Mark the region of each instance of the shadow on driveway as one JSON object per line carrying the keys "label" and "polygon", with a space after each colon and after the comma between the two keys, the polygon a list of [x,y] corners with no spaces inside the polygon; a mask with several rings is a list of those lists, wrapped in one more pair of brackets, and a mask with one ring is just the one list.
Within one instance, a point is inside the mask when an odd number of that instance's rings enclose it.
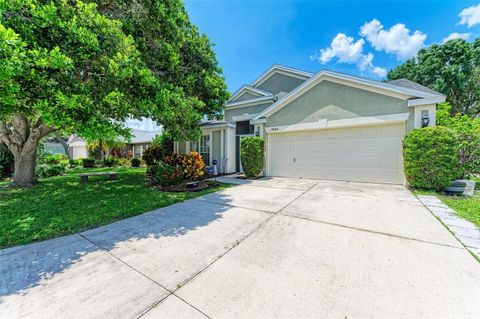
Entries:
{"label": "shadow on driveway", "polygon": [[125,243],[133,243],[149,238],[156,239],[172,237],[180,237],[190,232],[206,226],[215,221],[222,219],[228,207],[229,198],[218,193],[217,198],[222,198],[224,205],[203,202],[195,199],[176,204],[148,213],[140,215],[78,234],[67,236],[32,244],[0,250],[0,297],[17,294],[22,295],[28,294],[30,289],[39,285],[44,285],[43,281],[63,273],[77,263],[85,262],[91,264],[90,268],[84,268],[85,272],[94,272],[96,266],[89,255],[99,252],[94,259],[105,258],[106,254],[102,250],[109,251]]}

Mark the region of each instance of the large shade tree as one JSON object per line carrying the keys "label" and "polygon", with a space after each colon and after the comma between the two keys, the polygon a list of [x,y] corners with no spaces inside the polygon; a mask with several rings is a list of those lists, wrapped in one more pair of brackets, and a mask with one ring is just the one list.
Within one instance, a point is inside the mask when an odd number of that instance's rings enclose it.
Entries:
{"label": "large shade tree", "polygon": [[37,145],[42,137],[56,131],[74,131],[88,138],[88,132],[115,130],[120,134],[129,135],[122,125],[127,118],[153,117],[178,139],[187,139],[198,135],[197,124],[202,115],[196,110],[205,103],[197,96],[187,96],[181,87],[159,80],[150,69],[146,67],[132,37],[125,35],[120,22],[107,18],[98,12],[95,5],[73,0],[0,0],[0,139],[13,153],[15,160],[14,186],[30,186],[36,182],[34,173]]}
{"label": "large shade tree", "polygon": [[435,44],[423,49],[418,52],[417,56],[410,59],[388,72],[387,78],[390,80],[404,78],[414,81],[444,94],[447,96],[447,101],[452,105],[452,114],[460,113],[474,117],[480,113],[480,107],[479,103],[480,95],[480,38],[472,43],[467,42],[461,39],[455,39],[442,44]]}
{"label": "large shade tree", "polygon": [[190,22],[182,0],[89,0],[98,3],[98,10],[108,17],[121,20],[124,32],[133,37],[142,59],[159,81],[167,83],[181,89],[186,96],[199,98],[200,103],[195,104],[196,111],[208,118],[217,118],[222,116],[224,103],[229,98],[222,72],[207,36],[199,33],[198,28]]}
{"label": "large shade tree", "polygon": [[[122,125],[127,118],[153,117],[176,138],[183,140],[196,137],[198,133],[198,122],[212,104],[203,96],[186,92],[184,86],[174,81],[161,81],[161,76],[147,67],[131,36],[125,34],[120,22],[106,17],[98,12],[95,4],[72,0],[0,0],[0,139],[13,153],[15,160],[15,175],[13,186],[30,186],[35,183],[35,151],[41,138],[54,131],[73,131],[87,138],[89,134],[97,135],[99,131],[115,131],[122,135],[129,135]],[[223,92],[216,92],[218,101],[223,100]],[[215,92],[219,86],[213,86]]]}

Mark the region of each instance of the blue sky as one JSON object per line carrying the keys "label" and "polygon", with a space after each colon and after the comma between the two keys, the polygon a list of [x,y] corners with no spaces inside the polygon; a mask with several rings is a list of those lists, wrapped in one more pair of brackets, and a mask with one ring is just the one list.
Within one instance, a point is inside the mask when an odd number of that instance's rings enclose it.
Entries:
{"label": "blue sky", "polygon": [[198,26],[201,32],[207,34],[215,45],[214,49],[220,64],[224,71],[229,90],[233,92],[243,84],[248,84],[274,63],[277,63],[313,72],[326,69],[382,80],[384,73],[416,53],[419,48],[435,43],[440,43],[448,36],[468,38],[469,42],[480,36],[480,1],[299,1],[230,1],[186,0],[186,7],[192,22]]}

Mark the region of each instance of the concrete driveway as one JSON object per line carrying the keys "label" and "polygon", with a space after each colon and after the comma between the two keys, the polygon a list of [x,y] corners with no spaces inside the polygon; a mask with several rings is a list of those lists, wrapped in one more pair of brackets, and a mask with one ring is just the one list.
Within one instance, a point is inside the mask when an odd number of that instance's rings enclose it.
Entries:
{"label": "concrete driveway", "polygon": [[468,252],[406,188],[400,186],[272,178],[255,181],[76,235],[0,251],[0,318],[319,318],[477,318],[480,311],[480,265]]}

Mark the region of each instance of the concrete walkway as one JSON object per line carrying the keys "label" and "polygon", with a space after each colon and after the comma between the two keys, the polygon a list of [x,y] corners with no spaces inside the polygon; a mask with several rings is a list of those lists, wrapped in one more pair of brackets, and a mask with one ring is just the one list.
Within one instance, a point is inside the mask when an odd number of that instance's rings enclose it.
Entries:
{"label": "concrete walkway", "polygon": [[442,202],[440,199],[432,195],[420,195],[419,199],[455,236],[469,251],[480,259],[480,230],[472,223],[458,216],[455,211]]}
{"label": "concrete walkway", "polygon": [[278,318],[477,318],[480,311],[480,264],[405,187],[372,184],[272,178],[258,180],[79,234],[0,251],[0,318]]}

